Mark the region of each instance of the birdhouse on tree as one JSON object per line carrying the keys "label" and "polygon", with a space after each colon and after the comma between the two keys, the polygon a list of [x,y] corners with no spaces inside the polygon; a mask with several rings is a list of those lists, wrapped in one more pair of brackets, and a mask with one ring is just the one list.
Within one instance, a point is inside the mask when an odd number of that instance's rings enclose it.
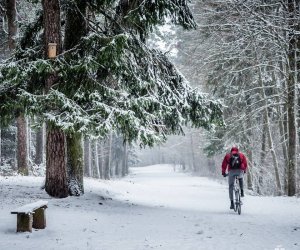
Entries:
{"label": "birdhouse on tree", "polygon": [[57,43],[48,43],[48,58],[51,59],[52,59],[56,58],[57,52]]}

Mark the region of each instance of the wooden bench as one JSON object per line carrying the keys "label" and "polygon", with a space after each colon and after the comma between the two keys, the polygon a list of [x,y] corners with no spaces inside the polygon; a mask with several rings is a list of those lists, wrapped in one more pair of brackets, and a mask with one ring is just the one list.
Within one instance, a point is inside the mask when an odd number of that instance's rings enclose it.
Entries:
{"label": "wooden bench", "polygon": [[11,211],[11,214],[17,214],[17,232],[32,232],[32,228],[39,229],[44,229],[46,226],[46,222],[45,209],[47,208],[48,202],[49,201],[45,201],[41,200],[36,202],[28,204]]}

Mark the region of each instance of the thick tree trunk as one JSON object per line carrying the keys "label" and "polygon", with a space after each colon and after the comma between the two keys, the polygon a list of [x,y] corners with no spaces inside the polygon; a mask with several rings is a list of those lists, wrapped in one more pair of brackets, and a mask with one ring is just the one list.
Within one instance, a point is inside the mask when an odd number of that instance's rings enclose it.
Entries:
{"label": "thick tree trunk", "polygon": [[58,198],[63,198],[68,196],[67,174],[66,171],[66,139],[64,133],[60,129],[52,128],[47,128],[47,146],[46,169],[46,176],[45,189],[47,193],[51,196]]}
{"label": "thick tree trunk", "polygon": [[[73,195],[78,196],[84,193],[83,174],[83,152],[81,144],[82,144],[82,138],[81,134],[77,133],[73,133],[71,134],[67,134],[66,138],[67,142],[67,173],[69,194],[75,196]],[[79,147],[77,146],[80,145]]]}
{"label": "thick tree trunk", "polygon": [[[47,127],[47,134],[46,155],[47,153],[46,162],[46,178],[45,189],[47,193],[51,196],[59,198],[68,197],[68,189],[66,165],[66,140],[63,131],[48,124]],[[60,4],[59,0],[42,0],[42,4],[44,13],[44,32],[45,52],[45,56],[47,56],[48,46],[49,43],[57,43],[57,51],[59,55],[61,48],[61,38],[60,15]],[[51,74],[46,80],[46,92],[47,94],[55,82],[57,78],[56,74]]]}
{"label": "thick tree trunk", "polygon": [[[297,52],[299,41],[298,34],[297,36],[294,32],[289,34],[289,44],[288,53],[289,67],[287,85],[287,103],[288,125],[288,196],[294,196],[296,193],[296,123],[295,100],[296,100],[295,96],[296,86],[297,64],[298,56],[299,52]],[[299,9],[300,1],[288,0],[289,24],[291,30],[295,30],[300,25],[294,22],[299,22],[296,13]]]}
{"label": "thick tree trunk", "polygon": [[22,174],[23,175],[28,175],[28,158],[27,139],[27,133],[26,118],[21,113],[17,118],[17,165],[18,173]]}
{"label": "thick tree trunk", "polygon": [[[70,2],[70,4],[66,14],[66,25],[65,30],[64,49],[69,50],[76,46],[81,38],[86,34],[86,22],[85,20],[87,3],[88,2],[84,1],[75,0],[74,2]],[[83,170],[84,166],[84,162],[82,158],[82,145],[81,136],[77,134],[77,135],[72,134],[67,136],[67,147],[73,149],[68,151],[68,169],[69,169],[68,174],[70,175],[68,178],[71,183],[78,182],[78,187],[80,192],[76,192],[76,196],[77,195],[83,194],[83,176],[84,172]],[[89,176],[92,176],[91,170],[89,170]],[[70,194],[74,195],[70,190]],[[91,153],[90,148],[89,149],[89,153]]]}

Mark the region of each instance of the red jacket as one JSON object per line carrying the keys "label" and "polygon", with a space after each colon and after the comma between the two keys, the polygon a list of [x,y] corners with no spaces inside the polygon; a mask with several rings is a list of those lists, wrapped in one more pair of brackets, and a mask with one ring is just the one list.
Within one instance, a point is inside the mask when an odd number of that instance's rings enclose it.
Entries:
{"label": "red jacket", "polygon": [[[226,173],[226,172],[227,167],[229,172],[230,171],[229,160],[230,162],[231,153],[227,153],[229,154],[226,154],[223,160],[222,165],[222,174]],[[243,154],[239,152],[238,154],[239,154],[241,161],[241,169],[245,171],[246,171],[247,167],[247,160],[244,154]]]}

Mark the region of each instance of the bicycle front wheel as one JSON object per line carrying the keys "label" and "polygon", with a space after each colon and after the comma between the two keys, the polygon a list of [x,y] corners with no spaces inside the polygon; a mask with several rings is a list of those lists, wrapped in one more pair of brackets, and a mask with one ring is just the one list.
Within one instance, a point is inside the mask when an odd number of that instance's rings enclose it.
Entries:
{"label": "bicycle front wheel", "polygon": [[238,193],[238,198],[237,207],[237,211],[240,216],[241,213],[241,200],[240,193]]}

